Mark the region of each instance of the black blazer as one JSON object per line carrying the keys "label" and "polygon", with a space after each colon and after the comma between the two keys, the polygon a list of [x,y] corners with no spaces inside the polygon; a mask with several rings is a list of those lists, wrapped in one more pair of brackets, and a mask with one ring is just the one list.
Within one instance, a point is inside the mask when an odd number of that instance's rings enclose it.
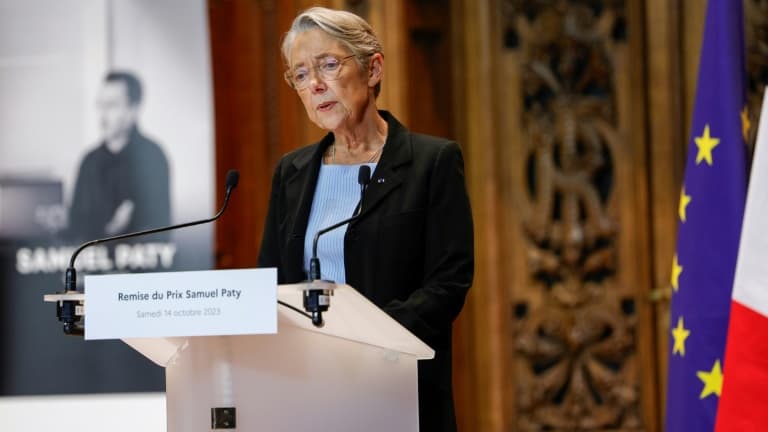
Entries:
{"label": "black blazer", "polygon": [[[451,381],[451,325],[463,306],[466,293],[472,283],[474,267],[472,217],[464,181],[462,153],[455,142],[409,132],[387,111],[379,111],[388,124],[388,134],[385,146],[364,198],[362,217],[347,228],[344,246],[346,281],[430,346],[436,351],[435,359],[419,362],[419,405],[421,431],[456,431]],[[278,283],[294,283],[307,279],[306,270],[303,265],[306,229],[323,155],[335,138],[330,132],[319,142],[295,151],[283,157],[274,174],[268,213],[259,258],[260,267],[278,267]]]}

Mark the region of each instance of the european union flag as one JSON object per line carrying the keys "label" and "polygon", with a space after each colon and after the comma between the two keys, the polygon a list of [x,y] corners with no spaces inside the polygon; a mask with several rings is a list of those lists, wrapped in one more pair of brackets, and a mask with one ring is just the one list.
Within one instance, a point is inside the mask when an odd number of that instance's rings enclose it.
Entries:
{"label": "european union flag", "polygon": [[747,185],[747,158],[745,140],[749,126],[745,99],[746,79],[745,71],[742,2],[730,0],[709,0],[700,60],[694,114],[684,179],[679,206],[678,237],[671,278],[672,290],[668,379],[666,409],[666,431],[713,431],[723,379],[723,360],[731,298]]}

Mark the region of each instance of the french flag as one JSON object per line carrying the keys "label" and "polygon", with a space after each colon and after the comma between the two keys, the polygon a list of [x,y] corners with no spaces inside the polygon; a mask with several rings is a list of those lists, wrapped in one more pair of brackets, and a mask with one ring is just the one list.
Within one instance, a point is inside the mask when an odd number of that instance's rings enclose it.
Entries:
{"label": "french flag", "polygon": [[764,97],[744,216],[733,288],[730,317],[725,354],[722,393],[717,412],[716,431],[768,431],[768,105]]}

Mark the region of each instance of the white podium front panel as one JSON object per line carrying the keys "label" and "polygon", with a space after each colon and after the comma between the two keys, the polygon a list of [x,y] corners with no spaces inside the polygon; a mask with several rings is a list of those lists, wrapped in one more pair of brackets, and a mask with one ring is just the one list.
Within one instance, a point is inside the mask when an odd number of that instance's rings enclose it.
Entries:
{"label": "white podium front panel", "polygon": [[[344,285],[336,288],[329,311],[324,314],[326,326],[315,329],[308,318],[284,307],[278,308],[278,334],[129,339],[124,341],[166,369],[166,399],[168,432],[211,430],[211,408],[236,408],[236,431],[294,431],[313,430],[343,432],[418,431],[418,393],[417,360],[433,358],[434,351],[351,287]],[[301,309],[301,293],[296,286],[279,286],[278,299]]]}
{"label": "white podium front panel", "polygon": [[166,369],[168,424],[168,432],[203,430],[210,425],[212,407],[236,407],[237,431],[300,431],[307,430],[365,432],[418,431],[417,360],[414,356],[334,337],[324,337],[280,322],[279,335],[208,337],[189,338],[186,346]]}

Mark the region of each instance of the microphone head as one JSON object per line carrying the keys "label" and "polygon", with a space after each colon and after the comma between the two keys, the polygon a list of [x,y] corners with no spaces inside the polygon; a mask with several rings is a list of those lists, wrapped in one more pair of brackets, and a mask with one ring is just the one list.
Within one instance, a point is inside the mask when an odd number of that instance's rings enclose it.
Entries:
{"label": "microphone head", "polygon": [[226,183],[225,183],[227,191],[234,189],[237,185],[239,181],[239,173],[238,171],[234,169],[230,169],[227,173],[226,178]]}
{"label": "microphone head", "polygon": [[371,170],[369,166],[367,165],[361,165],[359,169],[358,182],[361,186],[366,186],[369,182],[370,184],[371,176]]}

